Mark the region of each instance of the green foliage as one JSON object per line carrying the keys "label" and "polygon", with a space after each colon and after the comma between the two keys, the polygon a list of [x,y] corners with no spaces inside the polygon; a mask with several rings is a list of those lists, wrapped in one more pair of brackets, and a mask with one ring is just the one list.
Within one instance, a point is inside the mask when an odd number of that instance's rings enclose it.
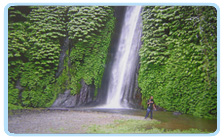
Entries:
{"label": "green foliage", "polygon": [[[9,7],[8,57],[9,65],[9,105],[13,107],[17,105],[25,107],[49,107],[54,101],[59,93],[63,93],[67,89],[71,89],[71,94],[75,94],[79,93],[81,86],[80,82],[82,78],[89,85],[94,83],[97,89],[100,85],[107,56],[108,49],[110,42],[115,20],[113,14],[113,8],[106,6],[45,6],[23,7],[15,7]],[[72,43],[67,50],[64,62],[64,69],[58,78],[55,77],[59,64],[59,58],[61,54],[61,49],[67,37]],[[21,92],[15,88],[16,84],[19,81],[23,91]]]}
{"label": "green foliage", "polygon": [[217,36],[216,27],[217,29],[216,10],[214,7],[207,7],[201,6],[197,7],[191,6],[192,7],[184,6],[145,6],[142,14],[143,20],[143,34],[142,38],[143,44],[139,53],[141,66],[139,72],[139,87],[143,90],[141,91],[144,102],[152,95],[155,97],[157,104],[166,109],[172,111],[178,111],[185,113],[192,114],[201,117],[209,117],[216,118],[217,98],[217,89],[216,91],[217,83]]}
{"label": "green foliage", "polygon": [[[53,81],[50,74],[46,77],[38,72],[39,71],[39,67],[35,66],[36,65],[31,62],[27,62],[29,63],[24,64],[24,70],[20,77],[21,86],[26,89],[22,92],[22,105],[26,107],[45,107],[46,103],[47,102],[53,98],[53,93],[55,93],[51,90],[52,88],[52,86],[51,84]],[[50,87],[51,89],[49,89]]]}
{"label": "green foliage", "polygon": [[70,31],[69,34],[69,36],[72,40],[84,42],[88,42],[90,39],[91,38],[97,36],[97,33],[103,31],[101,30],[105,27],[105,23],[107,23],[109,18],[110,19],[112,15],[113,17],[113,11],[111,7],[107,6],[83,6],[79,7],[70,7],[68,13],[70,22],[68,23],[68,27]]}
{"label": "green foliage", "polygon": [[19,90],[17,89],[12,88],[14,89],[9,89],[9,92],[8,93],[10,97],[9,96],[8,102],[11,104],[15,105],[19,104]]}
{"label": "green foliage", "polygon": [[[71,94],[76,94],[80,91],[81,87],[80,82],[83,79],[87,85],[94,84],[96,88],[100,87],[101,81],[103,74],[104,70],[104,66],[106,62],[108,50],[110,44],[111,36],[113,32],[115,19],[113,15],[113,10],[111,7],[103,6],[92,6],[90,7],[70,7],[68,11],[68,19],[71,21],[68,23],[69,37],[73,41],[73,46],[67,53],[67,57],[64,61],[66,69],[64,69],[65,74],[70,75],[68,79],[63,81],[67,84],[66,86],[71,89]],[[67,63],[71,63],[71,66],[68,66]]]}
{"label": "green foliage", "polygon": [[14,110],[23,109],[23,107],[21,106],[16,105],[9,103],[8,108],[10,110]]}
{"label": "green foliage", "polygon": [[29,51],[30,57],[28,57],[30,61],[31,61],[36,64],[35,65],[39,67],[44,68],[45,69],[40,71],[44,74],[51,71],[56,71],[59,61],[61,42],[64,38],[66,33],[65,16],[65,12],[67,7],[61,7],[51,6],[47,7],[43,6],[41,6],[36,9],[33,9],[31,13],[29,15],[30,23],[29,30],[31,30],[30,39],[29,37],[29,42],[31,46]]}

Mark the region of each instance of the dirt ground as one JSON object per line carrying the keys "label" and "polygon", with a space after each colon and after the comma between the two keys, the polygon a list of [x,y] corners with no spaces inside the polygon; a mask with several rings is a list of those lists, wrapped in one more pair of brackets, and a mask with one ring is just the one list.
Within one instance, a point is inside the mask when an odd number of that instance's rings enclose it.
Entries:
{"label": "dirt ground", "polygon": [[9,114],[8,121],[8,130],[10,133],[19,134],[83,134],[87,133],[87,130],[90,125],[102,125],[109,124],[114,122],[114,120],[131,119],[144,120],[144,117],[139,116],[125,115],[115,113],[93,112],[71,111],[64,111],[58,110],[50,111],[47,110],[43,111],[32,111]]}

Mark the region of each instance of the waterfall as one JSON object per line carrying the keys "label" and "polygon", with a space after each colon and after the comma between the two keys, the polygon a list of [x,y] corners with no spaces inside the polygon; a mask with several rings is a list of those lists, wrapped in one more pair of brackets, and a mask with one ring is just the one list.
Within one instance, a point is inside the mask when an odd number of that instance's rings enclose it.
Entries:
{"label": "waterfall", "polygon": [[135,82],[135,74],[138,62],[138,54],[139,48],[141,44],[141,6],[129,6],[126,10],[119,40],[113,64],[111,68],[111,72],[109,76],[109,86],[108,84],[106,103],[103,107],[106,108],[121,108],[128,107],[128,99],[127,97],[130,93],[130,91],[134,91],[132,85],[133,87],[133,82]]}

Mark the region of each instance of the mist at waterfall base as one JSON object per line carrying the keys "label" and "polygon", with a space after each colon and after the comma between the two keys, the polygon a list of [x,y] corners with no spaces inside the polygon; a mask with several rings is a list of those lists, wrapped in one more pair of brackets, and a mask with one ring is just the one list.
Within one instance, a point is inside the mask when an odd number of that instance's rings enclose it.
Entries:
{"label": "mist at waterfall base", "polygon": [[135,107],[137,106],[136,102],[139,103],[135,98],[136,94],[138,93],[136,88],[138,87],[137,82],[137,75],[136,75],[139,65],[139,57],[138,53],[141,43],[141,6],[131,6],[120,9],[117,11],[124,14],[119,15],[117,19],[117,23],[115,33],[115,35],[112,41],[112,45],[109,62],[106,69],[105,68],[105,73],[102,84],[103,88],[99,92],[101,105],[97,106],[97,108],[106,108],[119,109]]}

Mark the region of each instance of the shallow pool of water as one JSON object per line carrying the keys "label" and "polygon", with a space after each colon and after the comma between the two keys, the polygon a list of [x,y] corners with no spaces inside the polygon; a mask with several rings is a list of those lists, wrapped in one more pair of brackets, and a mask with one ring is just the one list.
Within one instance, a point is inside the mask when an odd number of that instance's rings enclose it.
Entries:
{"label": "shallow pool of water", "polygon": [[161,123],[161,124],[156,127],[160,127],[159,128],[173,129],[188,130],[186,129],[194,128],[199,129],[203,131],[215,132],[217,128],[217,121],[218,120],[214,119],[213,120],[209,119],[195,117],[191,115],[181,114],[183,115],[173,115],[173,113],[171,112],[155,111],[154,114],[155,115],[154,118],[162,122]]}
{"label": "shallow pool of water", "polygon": [[[170,129],[172,130],[176,129],[183,130],[187,130],[192,128],[199,129],[203,131],[207,131],[212,133],[216,131],[217,127],[217,120],[215,119],[208,119],[195,117],[191,115],[184,114],[180,115],[173,115],[173,112],[158,111],[154,111],[153,114],[153,118],[162,122],[158,125],[155,127],[160,128]],[[146,110],[136,109],[112,109],[94,108],[78,108],[72,110],[83,111],[94,111],[98,112],[115,113],[125,114],[132,115],[142,116],[144,120],[145,113],[146,115]]]}

